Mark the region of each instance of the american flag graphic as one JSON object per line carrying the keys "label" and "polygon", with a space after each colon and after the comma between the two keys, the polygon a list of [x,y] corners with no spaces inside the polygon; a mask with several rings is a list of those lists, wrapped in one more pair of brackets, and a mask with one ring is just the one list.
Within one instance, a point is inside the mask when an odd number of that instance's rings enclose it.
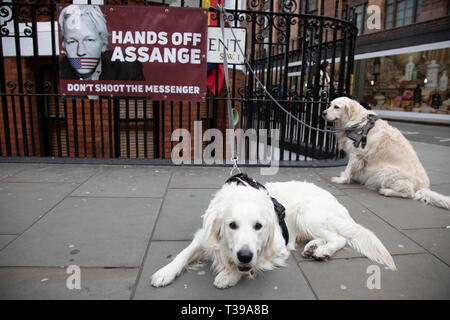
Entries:
{"label": "american flag graphic", "polygon": [[74,69],[92,69],[96,67],[99,60],[99,58],[68,58],[71,65]]}

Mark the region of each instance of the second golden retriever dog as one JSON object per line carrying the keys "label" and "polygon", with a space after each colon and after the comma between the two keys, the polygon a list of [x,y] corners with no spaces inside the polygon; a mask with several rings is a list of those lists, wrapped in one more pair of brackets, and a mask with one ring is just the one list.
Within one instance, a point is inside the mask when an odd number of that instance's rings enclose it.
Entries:
{"label": "second golden retriever dog", "polygon": [[373,127],[368,131],[366,137],[346,131],[337,133],[339,147],[345,151],[349,158],[347,166],[340,176],[332,178],[332,182],[340,184],[349,183],[353,180],[362,184],[370,189],[377,190],[381,195],[416,199],[428,204],[448,209],[450,208],[450,197],[431,191],[429,178],[410,142],[403,136],[399,130],[391,126],[384,120],[374,117],[375,113],[364,108],[357,102],[346,97],[341,97],[333,100],[329,108],[323,112],[323,116],[326,120],[335,122],[335,128],[344,128],[358,124],[358,128],[352,132],[363,131],[368,122],[372,122]]}
{"label": "second golden retriever dog", "polygon": [[[289,250],[295,250],[296,241],[307,241],[302,255],[319,260],[325,260],[346,245],[351,247],[376,262],[387,265],[391,270],[397,270],[393,259],[381,242],[371,231],[356,223],[351,217],[345,207],[341,205],[331,193],[311,183],[292,181],[290,182],[268,183],[260,188],[239,185],[235,182],[227,183],[215,194],[203,216],[203,226],[195,234],[193,241],[168,264],[153,274],[151,284],[157,288],[168,285],[184,270],[191,264],[204,259],[212,260],[212,267],[216,274],[213,284],[218,288],[226,288],[236,285],[243,275],[253,279],[258,272],[273,269],[279,266],[284,266],[289,256]],[[285,219],[280,219],[275,210],[273,196],[285,209]],[[288,233],[282,232],[287,229]]]}

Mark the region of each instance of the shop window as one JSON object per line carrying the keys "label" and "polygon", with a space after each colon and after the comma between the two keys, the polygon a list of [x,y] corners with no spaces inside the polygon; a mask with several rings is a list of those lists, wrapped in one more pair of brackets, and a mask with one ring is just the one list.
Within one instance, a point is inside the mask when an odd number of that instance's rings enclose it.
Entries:
{"label": "shop window", "polygon": [[386,3],[385,28],[388,29],[395,27],[399,27],[407,25],[414,23],[420,22],[420,18],[423,0],[387,0]]}
{"label": "shop window", "polygon": [[375,109],[395,111],[406,111],[445,114],[450,114],[450,83],[448,79],[448,70],[450,70],[450,47],[440,49],[406,53],[358,60],[357,74],[355,74],[355,79],[364,79],[364,81],[357,81],[354,89],[358,94],[359,99],[371,105]]}

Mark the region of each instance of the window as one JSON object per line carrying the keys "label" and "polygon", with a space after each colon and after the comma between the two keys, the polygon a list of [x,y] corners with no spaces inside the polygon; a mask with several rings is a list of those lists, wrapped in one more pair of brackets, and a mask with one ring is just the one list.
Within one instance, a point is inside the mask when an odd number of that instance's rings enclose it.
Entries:
{"label": "window", "polygon": [[397,1],[397,5],[396,22],[395,26],[397,27],[410,24],[412,23],[414,0],[400,0],[402,1]]}
{"label": "window", "polygon": [[308,12],[314,11],[317,10],[317,0],[308,0]]}
{"label": "window", "polygon": [[361,34],[361,24],[363,16],[363,7],[364,6],[360,5],[356,7],[355,10],[356,25],[358,28],[358,35]]}
{"label": "window", "polygon": [[365,33],[365,29],[367,14],[366,15],[367,9],[367,3],[360,5],[355,7],[355,17],[356,21],[355,22],[358,29],[358,35],[363,34]]}
{"label": "window", "polygon": [[[318,5],[318,0],[298,0],[300,9],[299,9],[301,13],[312,14],[313,14],[317,11]],[[289,2],[289,0],[287,0],[285,1]],[[268,0],[264,0],[266,1]]]}
{"label": "window", "polygon": [[420,22],[420,18],[422,6],[422,1],[424,0],[417,0],[416,8],[416,12],[415,23]]}
{"label": "window", "polygon": [[404,25],[403,20],[404,22],[405,10],[405,0],[397,2],[397,8],[396,15],[395,26],[400,26]]}
{"label": "window", "polygon": [[367,3],[365,3],[354,7],[355,13],[355,23],[358,29],[358,35],[363,34],[365,33],[365,29],[367,14]]}
{"label": "window", "polygon": [[421,13],[422,5],[423,0],[386,0],[386,8],[385,29],[407,25],[419,22]]}
{"label": "window", "polygon": [[385,28],[388,29],[393,27],[393,22],[394,4],[394,0],[387,0],[386,11],[386,24]]}

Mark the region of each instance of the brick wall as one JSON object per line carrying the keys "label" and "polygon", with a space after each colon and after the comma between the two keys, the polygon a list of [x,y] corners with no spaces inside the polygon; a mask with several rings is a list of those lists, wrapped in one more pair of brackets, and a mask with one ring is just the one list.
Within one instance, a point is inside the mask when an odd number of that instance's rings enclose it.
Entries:
{"label": "brick wall", "polygon": [[[108,100],[70,99],[59,99],[59,113],[62,120],[59,122],[61,130],[60,141],[63,152],[62,156],[77,157],[86,157],[90,158],[94,156],[98,158],[109,157],[112,150],[114,150],[114,138],[110,134],[110,128],[113,135],[114,133],[113,120],[110,121],[109,110],[111,106],[111,119],[114,114],[112,103],[110,107]],[[57,118],[51,122],[49,133],[50,139],[54,142],[51,149],[52,155],[58,156],[57,143]]]}
{"label": "brick wall", "polygon": [[422,22],[430,20],[441,17],[447,16],[448,8],[449,4],[448,0],[424,0],[422,5],[422,9],[420,18],[420,22]]}
{"label": "brick wall", "polygon": [[[4,96],[0,101],[1,105],[0,111],[0,134],[1,154],[5,155],[7,150],[6,147],[5,116],[2,109],[6,108],[7,112],[7,126],[9,126],[9,130],[11,145],[11,155],[16,156],[24,156],[28,153],[29,156],[39,155],[39,139],[37,121],[37,106],[35,97]],[[6,94],[17,94],[21,91],[24,93],[31,93],[35,92],[34,88],[29,86],[19,88],[19,83],[16,58],[4,58],[5,64]],[[18,60],[22,68],[22,85],[27,82],[34,83],[34,75],[32,67],[32,58],[22,58]],[[6,99],[6,106],[3,105]],[[33,148],[33,140],[34,142],[34,151]]]}

